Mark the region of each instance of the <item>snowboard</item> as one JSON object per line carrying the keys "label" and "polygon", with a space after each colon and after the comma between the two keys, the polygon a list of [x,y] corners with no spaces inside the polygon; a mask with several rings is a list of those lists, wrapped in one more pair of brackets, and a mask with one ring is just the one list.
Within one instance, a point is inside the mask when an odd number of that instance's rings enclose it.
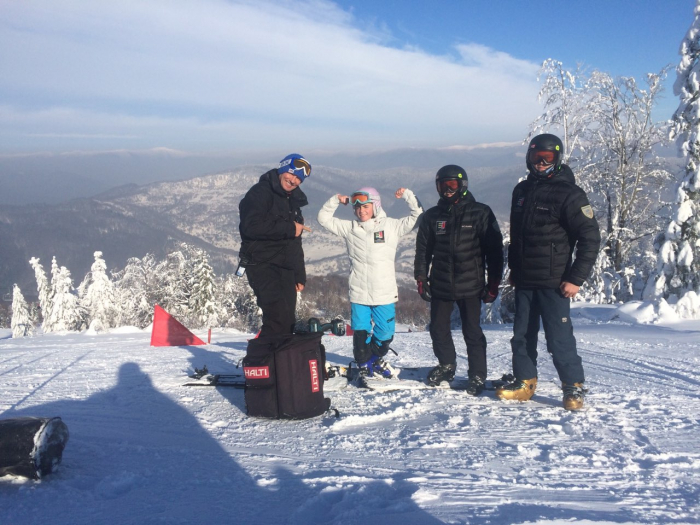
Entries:
{"label": "snowboard", "polygon": [[[400,390],[412,390],[433,389],[454,390],[461,391],[466,390],[468,383],[468,378],[464,377],[456,377],[453,381],[449,382],[443,381],[440,385],[434,386],[427,384],[427,378],[428,374],[432,367],[408,367],[399,369],[397,376],[391,378],[369,377],[365,377],[359,376],[357,369],[352,369],[352,376],[348,380],[358,387],[380,392],[386,392]],[[485,390],[493,390],[507,383],[505,380],[487,380],[485,384]]]}
{"label": "snowboard", "polygon": [[[397,376],[392,378],[368,377],[360,376],[356,367],[347,367],[336,365],[331,365],[326,368],[327,378],[324,383],[324,391],[330,392],[342,390],[351,387],[366,389],[378,392],[387,392],[399,390],[440,389],[462,391],[467,389],[468,377],[457,377],[451,382],[443,381],[439,386],[432,386],[427,383],[427,376],[432,367],[408,367],[399,369]],[[182,386],[209,387],[231,387],[241,389],[245,388],[245,376],[241,373],[209,373],[204,366],[204,371],[196,369],[195,374],[190,376],[192,380]],[[493,390],[509,382],[500,378],[500,380],[486,380],[485,390]]]}

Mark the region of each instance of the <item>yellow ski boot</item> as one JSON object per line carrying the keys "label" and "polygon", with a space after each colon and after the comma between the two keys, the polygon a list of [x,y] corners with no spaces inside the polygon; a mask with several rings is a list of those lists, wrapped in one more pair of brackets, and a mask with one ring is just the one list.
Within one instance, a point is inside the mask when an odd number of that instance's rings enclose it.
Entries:
{"label": "yellow ski boot", "polygon": [[495,395],[498,399],[525,401],[531,399],[535,392],[537,384],[537,378],[533,378],[526,380],[521,380],[515,379],[512,383],[496,388]]}
{"label": "yellow ski boot", "polygon": [[563,394],[563,405],[566,410],[579,410],[583,408],[584,402],[584,395],[585,391],[583,387],[583,383],[575,383],[572,385],[568,385],[564,383],[562,384]]}

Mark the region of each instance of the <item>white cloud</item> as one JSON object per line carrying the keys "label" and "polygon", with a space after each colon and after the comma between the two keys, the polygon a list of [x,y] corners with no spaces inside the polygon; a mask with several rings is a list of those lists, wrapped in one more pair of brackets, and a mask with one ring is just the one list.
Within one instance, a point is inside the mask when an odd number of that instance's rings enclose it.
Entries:
{"label": "white cloud", "polygon": [[163,0],[107,2],[81,1],[52,2],[27,0],[0,6],[0,38],[5,72],[0,79],[0,94],[7,105],[0,112],[4,148],[26,148],[62,133],[65,139],[89,136],[110,142],[110,147],[169,147],[195,149],[294,145],[323,148],[364,145],[385,146],[435,146],[521,139],[538,110],[536,73],[539,66],[477,44],[457,45],[455,57],[430,55],[417,49],[396,49],[385,45],[382,31],[366,32],[354,27],[352,16],[329,1],[253,1],[199,0],[195,2]]}

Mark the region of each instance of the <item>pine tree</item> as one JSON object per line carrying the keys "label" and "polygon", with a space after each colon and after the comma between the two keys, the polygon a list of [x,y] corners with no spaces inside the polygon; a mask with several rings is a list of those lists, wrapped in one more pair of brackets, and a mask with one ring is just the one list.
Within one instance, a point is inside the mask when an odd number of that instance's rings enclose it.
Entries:
{"label": "pine tree", "polygon": [[44,317],[43,328],[45,332],[52,332],[56,330],[61,330],[61,328],[57,328],[54,324],[56,319],[60,318],[60,314],[54,314],[53,309],[56,303],[55,301],[57,292],[57,286],[60,280],[59,276],[60,272],[60,267],[59,267],[55,256],[52,257],[51,272],[51,278],[49,286],[49,301],[47,309],[47,313]]}
{"label": "pine tree", "polygon": [[160,262],[156,267],[157,287],[154,301],[186,325],[192,321],[189,307],[190,303],[191,289],[193,281],[192,274],[192,259],[194,247],[181,242],[180,250],[169,253],[164,261]]}
{"label": "pine tree", "polygon": [[261,322],[261,311],[257,304],[256,298],[246,279],[238,277],[234,275],[227,275],[221,279],[221,284],[215,289],[217,293],[217,303],[221,308],[222,315],[226,320],[223,324],[228,327],[234,328],[248,332],[255,332],[259,329]]}
{"label": "pine tree", "polygon": [[81,305],[84,309],[90,321],[90,328],[99,331],[116,326],[117,320],[117,310],[114,284],[107,274],[107,268],[101,251],[95,251],[94,256],[95,260],[91,267],[91,271],[81,285]]}
{"label": "pine tree", "polygon": [[219,317],[215,302],[215,293],[214,289],[215,277],[213,270],[208,261],[208,254],[203,250],[197,250],[193,258],[192,265],[191,283],[190,310],[192,314],[198,322],[198,326],[211,328],[219,325]]}
{"label": "pine tree", "polygon": [[157,263],[153,254],[148,254],[141,259],[137,258],[129,259],[124,269],[114,275],[115,291],[115,297],[118,315],[117,326],[129,325],[144,328],[153,321],[154,304],[158,303],[156,296],[158,289]]}
{"label": "pine tree", "polygon": [[[666,230],[658,238],[657,278],[650,283],[645,292],[645,298],[656,300],[664,299],[673,304],[684,299],[694,304],[700,289],[700,181],[697,176],[700,165],[700,0],[698,0],[694,13],[695,17],[680,47],[681,60],[676,69],[677,75],[673,93],[680,98],[680,104],[673,116],[670,137],[675,140],[686,160],[685,174],[677,190],[676,202],[671,221]],[[678,314],[700,314],[697,310],[681,303]]]}
{"label": "pine tree", "polygon": [[44,324],[50,326],[51,331],[61,331],[80,330],[84,328],[86,315],[79,304],[78,297],[72,292],[73,284],[69,270],[65,267],[59,267],[56,265],[55,271],[52,267],[52,281],[51,283],[54,294],[52,300],[50,319],[45,319]]}
{"label": "pine tree", "polygon": [[[44,321],[50,316],[51,297],[51,287],[47,277],[42,266],[39,262],[39,258],[33,257],[29,262],[35,273],[35,279],[36,277],[39,304]],[[49,331],[46,326],[44,326],[44,331]]]}
{"label": "pine tree", "polygon": [[13,338],[30,336],[33,331],[33,326],[27,303],[18,286],[14,283],[13,291],[12,312],[11,329]]}

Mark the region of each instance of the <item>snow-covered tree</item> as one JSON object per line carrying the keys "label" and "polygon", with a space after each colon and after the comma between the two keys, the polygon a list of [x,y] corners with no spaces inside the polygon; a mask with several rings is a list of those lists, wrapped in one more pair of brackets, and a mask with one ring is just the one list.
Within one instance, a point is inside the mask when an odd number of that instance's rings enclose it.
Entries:
{"label": "snow-covered tree", "polygon": [[14,283],[13,291],[12,312],[11,329],[13,338],[25,337],[29,335],[33,332],[33,326],[28,305],[19,287]]}
{"label": "snow-covered tree", "polygon": [[153,254],[148,254],[142,258],[132,258],[128,260],[124,270],[114,273],[115,299],[119,316],[117,322],[117,326],[129,325],[144,328],[152,322],[153,318],[154,306],[158,301],[156,296],[160,280],[157,275],[157,262]]}
{"label": "snow-covered tree", "polygon": [[629,256],[640,253],[640,240],[650,241],[657,230],[660,218],[659,210],[663,207],[662,190],[672,177],[654,153],[654,148],[667,142],[667,125],[652,120],[652,111],[662,90],[662,82],[665,77],[665,70],[660,73],[647,75],[647,89],[640,88],[634,79],[625,77],[614,79],[605,73],[593,72],[587,86],[590,97],[587,108],[591,121],[585,135],[579,171],[581,186],[587,190],[598,212],[604,240],[603,248],[613,266],[609,269],[618,274],[633,263]]}
{"label": "snow-covered tree", "polygon": [[115,327],[118,320],[118,313],[117,309],[114,284],[107,274],[107,268],[101,251],[95,251],[94,256],[94,261],[88,274],[80,287],[80,302],[88,317],[90,328],[98,331]]}
{"label": "snow-covered tree", "polygon": [[156,267],[157,287],[155,291],[155,301],[167,311],[179,319],[187,325],[193,320],[190,315],[190,297],[192,293],[192,283],[193,265],[192,260],[197,248],[182,242],[179,250],[169,253],[164,261],[160,262]]}
{"label": "snow-covered tree", "polygon": [[217,298],[217,302],[221,307],[225,320],[222,324],[229,327],[251,332],[257,331],[261,323],[261,310],[257,305],[256,298],[246,279],[238,277],[234,275],[228,275],[221,278],[221,284],[216,288]]}
{"label": "snow-covered tree", "polygon": [[35,273],[35,278],[37,283],[37,287],[39,304],[43,318],[46,319],[50,316],[51,294],[51,287],[45,272],[40,262],[39,258],[34,257],[28,261]]}
{"label": "snow-covered tree", "polygon": [[608,74],[597,71],[584,76],[579,69],[572,73],[563,69],[560,63],[550,60],[543,63],[544,83],[540,95],[545,104],[545,112],[531,126],[531,133],[548,132],[559,134],[568,146],[568,162],[573,169],[578,183],[587,191],[602,229],[603,253],[594,269],[594,292],[589,283],[581,292],[596,297],[596,301],[609,302],[631,299],[634,294],[641,295],[641,285],[651,270],[647,256],[652,247],[653,234],[658,230],[664,204],[661,194],[671,176],[653,150],[667,141],[666,124],[652,120],[652,111],[658,101],[666,71],[647,75],[646,88],[639,87],[634,79],[625,77],[614,79]]}
{"label": "snow-covered tree", "polygon": [[191,313],[197,321],[197,327],[218,327],[220,323],[219,318],[219,312],[215,300],[215,276],[212,268],[209,263],[207,253],[203,250],[197,250],[194,255],[191,266],[192,272],[190,276],[191,284],[191,294],[189,298]]}
{"label": "snow-covered tree", "polygon": [[531,129],[526,139],[527,143],[536,135],[543,133],[550,133],[553,128],[558,128],[560,137],[564,146],[563,162],[569,164],[572,153],[578,150],[583,133],[586,128],[586,113],[583,109],[586,101],[585,84],[587,79],[580,65],[573,71],[566,70],[561,62],[552,59],[548,59],[543,62],[537,79],[543,82],[538,96],[539,100],[543,105],[544,111],[531,125]]}
{"label": "snow-covered tree", "polygon": [[[52,257],[51,272],[51,278],[49,286],[49,296],[50,298],[48,308],[48,315],[44,315],[43,324],[43,328],[45,332],[51,332],[55,330],[53,323],[56,318],[60,317],[60,315],[54,315],[53,311],[52,311],[55,304],[55,299],[57,291],[57,285],[60,280],[60,267],[59,267],[55,256]],[[72,281],[69,288],[72,288]]]}
{"label": "snow-covered tree", "polygon": [[226,319],[222,304],[216,293],[216,279],[208,260],[208,255],[202,250],[182,242],[177,250],[169,253],[163,261],[157,261],[151,253],[141,259],[130,258],[124,270],[114,273],[115,299],[119,313],[118,325],[129,324],[143,328],[152,322],[154,304],[160,305],[187,326],[220,326],[220,319]]}
{"label": "snow-covered tree", "polygon": [[73,291],[73,283],[69,270],[65,267],[59,267],[56,265],[57,270],[52,269],[52,280],[51,284],[54,294],[52,299],[51,312],[49,319],[44,319],[44,326],[49,326],[51,331],[69,331],[80,330],[84,328],[86,316],[79,303],[77,295]]}
{"label": "snow-covered tree", "polygon": [[653,300],[664,299],[673,304],[678,300],[678,313],[686,317],[698,316],[698,306],[683,306],[688,302],[697,301],[697,295],[700,291],[700,182],[698,174],[700,167],[700,0],[694,10],[695,17],[680,47],[681,60],[676,69],[677,77],[674,86],[674,94],[680,98],[680,104],[673,116],[670,138],[675,140],[686,160],[685,174],[677,190],[675,208],[669,225],[657,240],[658,254],[656,279],[651,280],[645,292],[645,297]]}

